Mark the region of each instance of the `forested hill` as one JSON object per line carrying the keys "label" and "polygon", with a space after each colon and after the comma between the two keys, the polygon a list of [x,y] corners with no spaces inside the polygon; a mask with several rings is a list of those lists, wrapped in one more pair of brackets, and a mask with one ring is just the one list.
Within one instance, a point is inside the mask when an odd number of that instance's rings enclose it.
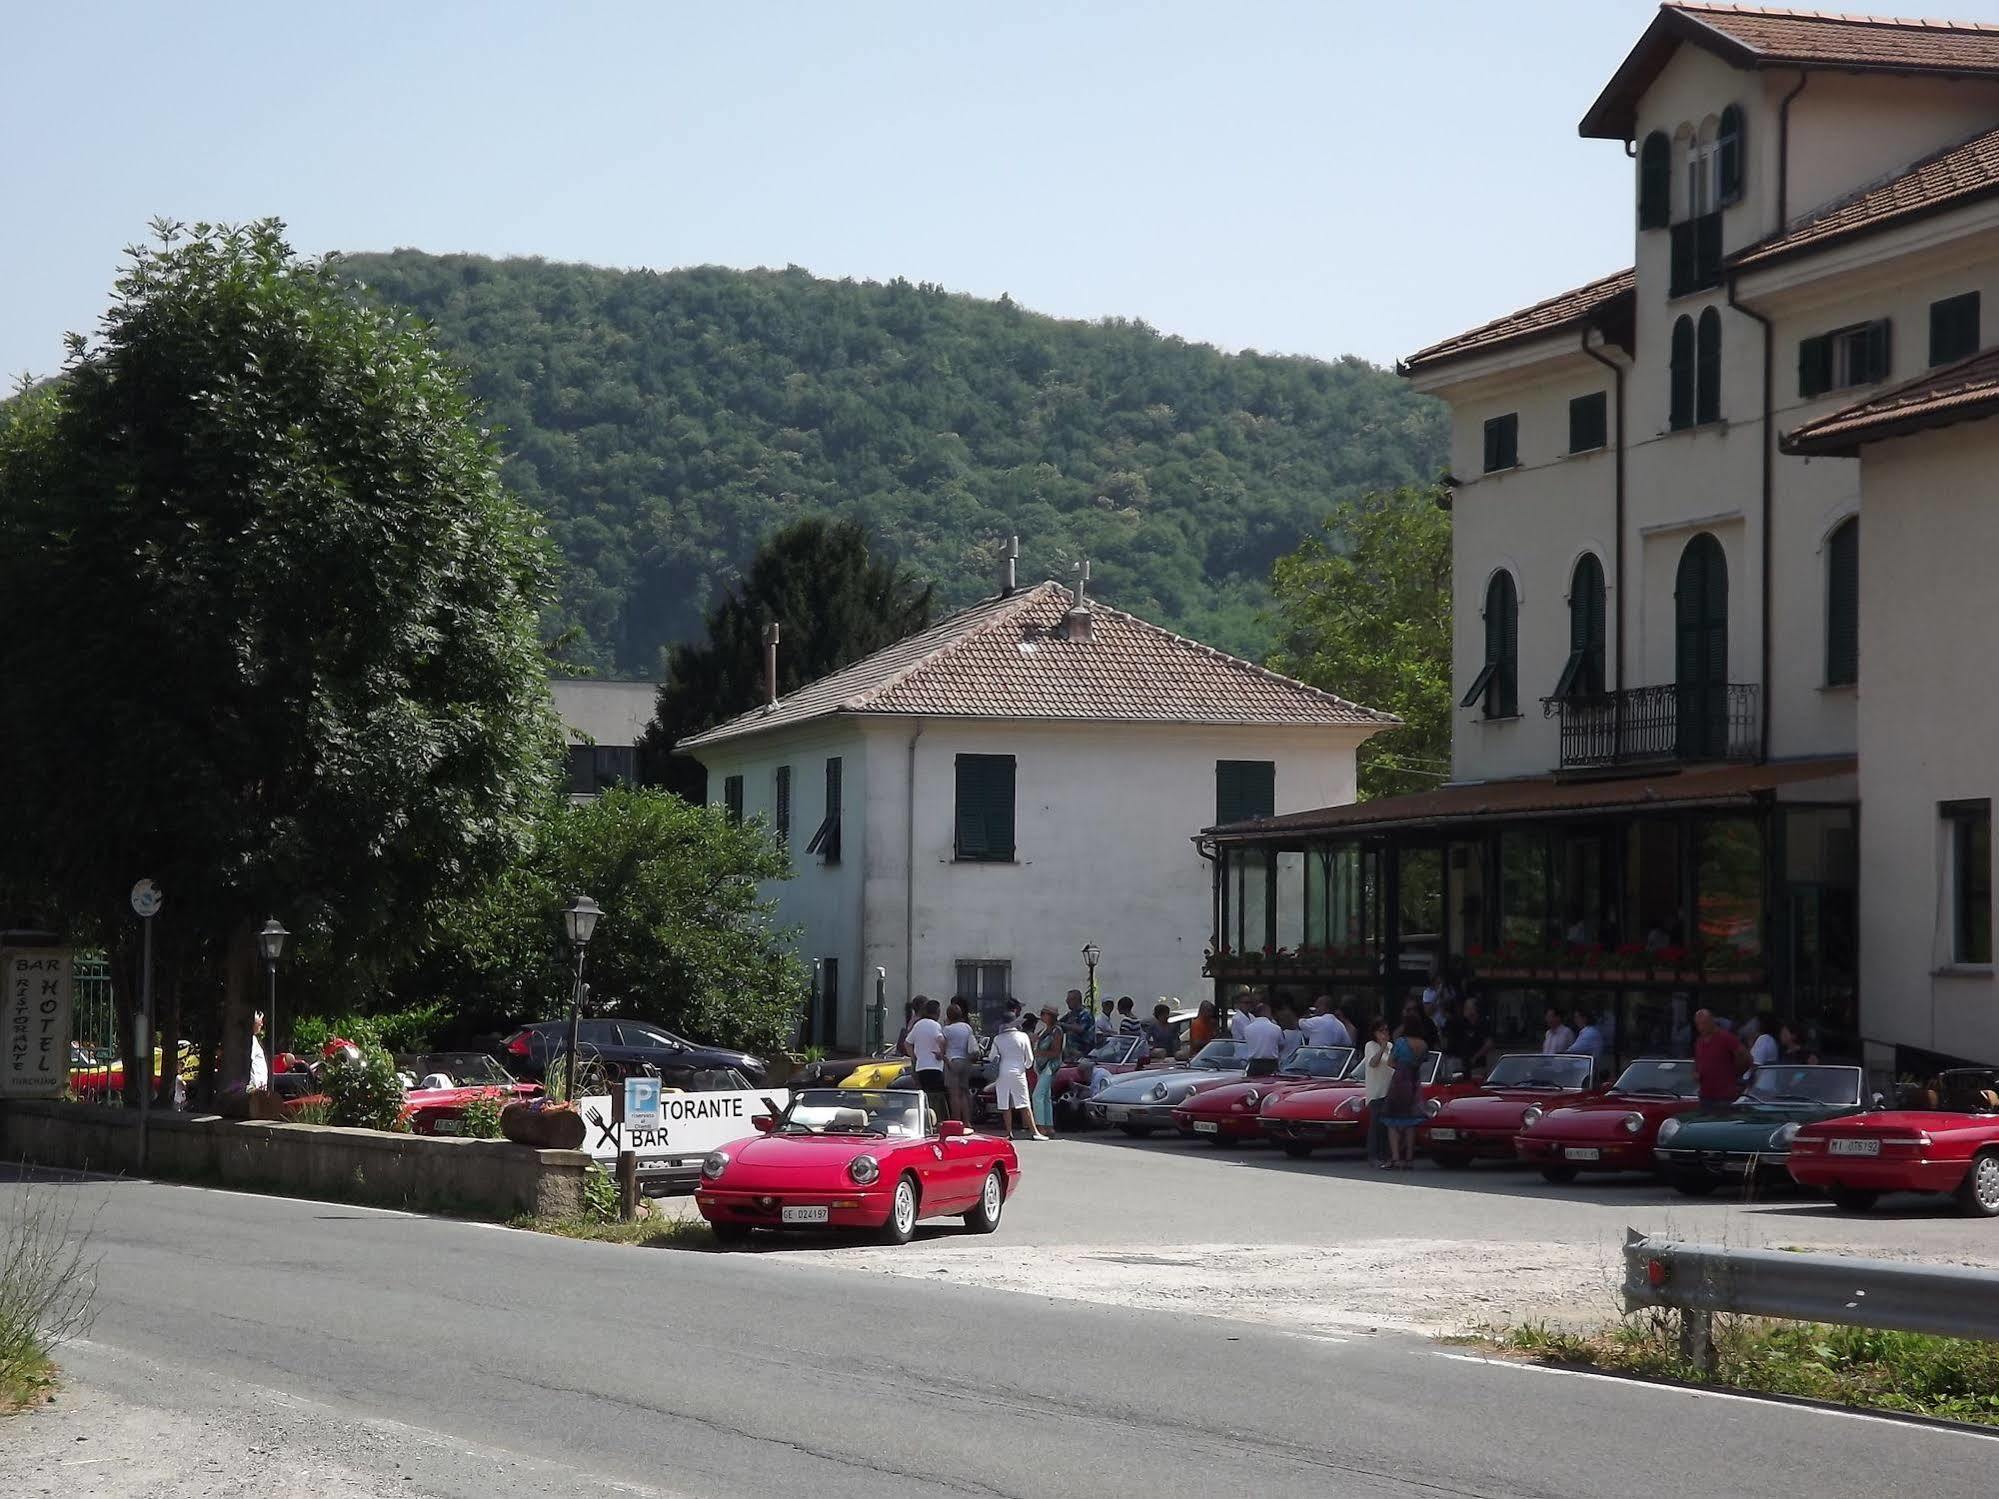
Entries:
{"label": "forested hill", "polygon": [[401,251],[345,258],[351,277],[425,317],[466,364],[509,453],[510,483],[545,515],[568,563],[558,627],[578,627],[574,662],[635,675],[656,671],[660,646],[697,633],[702,609],[775,524],[820,511],[858,519],[938,587],[945,607],[990,591],[1002,538],[1021,536],[1023,577],[1063,576],[1083,554],[1105,599],[1220,646],[1260,658],[1267,644],[1259,616],[1270,566],[1344,494],[1435,476],[1445,457],[1443,409],[1367,362],[1224,354],[1127,321],[1067,322],[921,285],[820,280],[799,269],[746,272],[710,267],[660,273]]}

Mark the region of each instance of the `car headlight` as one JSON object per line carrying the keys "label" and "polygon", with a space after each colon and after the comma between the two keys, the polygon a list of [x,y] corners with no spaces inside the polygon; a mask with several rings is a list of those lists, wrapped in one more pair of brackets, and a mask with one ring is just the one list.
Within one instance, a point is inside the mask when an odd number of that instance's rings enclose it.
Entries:
{"label": "car headlight", "polygon": [[1433,1117],[1441,1112],[1443,1105],[1440,1099],[1433,1098],[1426,1101],[1424,1105],[1425,1113]]}
{"label": "car headlight", "polygon": [[1629,1133],[1635,1135],[1641,1132],[1645,1123],[1645,1118],[1641,1113],[1633,1112],[1625,1115],[1622,1121],[1623,1128]]}
{"label": "car headlight", "polygon": [[1800,1124],[1793,1122],[1782,1125],[1772,1132],[1769,1143],[1772,1149],[1787,1149],[1800,1131]]}
{"label": "car headlight", "polygon": [[1336,1114],[1351,1116],[1357,1115],[1360,1110],[1361,1100],[1354,1097],[1348,1097],[1340,1103],[1336,1110]]}
{"label": "car headlight", "polygon": [[715,1151],[707,1155],[702,1162],[701,1173],[705,1180],[716,1180],[722,1176],[730,1161],[727,1151]]}
{"label": "car headlight", "polygon": [[1530,1127],[1543,1117],[1544,1110],[1539,1105],[1531,1105],[1522,1113],[1522,1127]]}
{"label": "car headlight", "polygon": [[855,1184],[864,1186],[872,1184],[880,1178],[879,1162],[872,1155],[861,1154],[849,1161],[848,1175]]}
{"label": "car headlight", "polygon": [[1667,1143],[1678,1134],[1682,1127],[1681,1121],[1676,1118],[1668,1118],[1661,1125],[1656,1138],[1658,1144],[1663,1145]]}
{"label": "car headlight", "polygon": [[1261,1103],[1261,1094],[1253,1088],[1246,1091],[1242,1100],[1242,1104],[1245,1109],[1255,1109]]}
{"label": "car headlight", "polygon": [[1149,1099],[1155,1102],[1164,1101],[1168,1095],[1168,1091],[1164,1084],[1155,1084],[1148,1094]]}

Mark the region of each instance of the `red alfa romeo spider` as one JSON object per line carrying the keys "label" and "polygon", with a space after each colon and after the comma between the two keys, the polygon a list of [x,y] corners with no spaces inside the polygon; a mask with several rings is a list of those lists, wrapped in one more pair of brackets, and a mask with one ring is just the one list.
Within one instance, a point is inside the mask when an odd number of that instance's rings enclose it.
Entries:
{"label": "red alfa romeo spider", "polygon": [[1446,1100],[1434,1100],[1425,1105],[1429,1119],[1420,1136],[1430,1157],[1442,1168],[1462,1168],[1476,1159],[1516,1159],[1515,1138],[1550,1107],[1588,1093],[1594,1082],[1594,1059],[1586,1055],[1546,1055],[1522,1053],[1502,1056],[1477,1090]]}
{"label": "red alfa romeo spider", "polygon": [[1173,1110],[1172,1119],[1181,1132],[1205,1137],[1215,1144],[1236,1143],[1264,1136],[1259,1109],[1300,1089],[1320,1087],[1346,1077],[1354,1066],[1356,1054],[1351,1047],[1303,1046],[1290,1053],[1276,1074],[1234,1082],[1192,1094]]}
{"label": "red alfa romeo spider", "polygon": [[1999,1069],[1979,1068],[1945,1071],[1935,1096],[1921,1099],[1925,1107],[1853,1114],[1803,1126],[1791,1143],[1787,1167],[1799,1184],[1828,1190],[1836,1206],[1848,1211],[1866,1211],[1883,1192],[1902,1191],[1954,1194],[1962,1210],[1972,1216],[1999,1217]]}
{"label": "red alfa romeo spider", "polygon": [[1545,1179],[1556,1184],[1572,1181],[1583,1171],[1656,1171],[1655,1147],[1659,1130],[1665,1120],[1698,1108],[1698,1081],[1692,1060],[1643,1057],[1630,1064],[1606,1092],[1578,1102],[1546,1110],[1525,1127],[1515,1140],[1516,1151],[1525,1162],[1539,1166]]}
{"label": "red alfa romeo spider", "polygon": [[[1371,1123],[1361,1062],[1356,1062],[1354,1072],[1342,1082],[1292,1089],[1265,1100],[1259,1110],[1263,1135],[1279,1144],[1287,1156],[1303,1159],[1316,1147],[1365,1147]],[[1467,1079],[1459,1060],[1433,1051],[1426,1056],[1419,1073],[1422,1099],[1440,1101],[1474,1089],[1478,1084]]]}
{"label": "red alfa romeo spider", "polygon": [[469,1102],[487,1097],[502,1105],[517,1099],[540,1094],[540,1085],[518,1082],[489,1055],[468,1052],[401,1055],[393,1058],[400,1078],[405,1082],[406,1118],[413,1133],[424,1135],[455,1135],[464,1133],[464,1113]]}
{"label": "red alfa romeo spider", "polygon": [[1017,1155],[1010,1141],[977,1133],[960,1121],[937,1122],[916,1090],[840,1089],[797,1091],[779,1116],[756,1120],[761,1135],[727,1145],[705,1158],[695,1204],[722,1244],[741,1244],[756,1230],[845,1228],[875,1231],[894,1244],[908,1242],[919,1219],[959,1215],[974,1232],[993,1233],[1021,1178]]}

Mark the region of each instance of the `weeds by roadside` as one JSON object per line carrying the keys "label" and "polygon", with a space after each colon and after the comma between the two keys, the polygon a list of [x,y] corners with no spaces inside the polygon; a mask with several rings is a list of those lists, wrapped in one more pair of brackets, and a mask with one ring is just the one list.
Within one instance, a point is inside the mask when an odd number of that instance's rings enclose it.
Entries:
{"label": "weeds by roadside", "polygon": [[1634,1313],[1590,1331],[1573,1331],[1538,1322],[1485,1330],[1475,1340],[1493,1348],[1553,1363],[1578,1365],[1645,1377],[1714,1384],[1747,1391],[1807,1398],[1854,1406],[1999,1426],[1999,1344],[1920,1334],[1748,1318],[1715,1318],[1716,1370],[1705,1380],[1680,1360],[1675,1318],[1657,1311]]}
{"label": "weeds by roadside", "polygon": [[630,1222],[608,1221],[589,1214],[559,1218],[522,1215],[509,1221],[509,1227],[576,1239],[654,1247],[700,1248],[712,1246],[712,1238],[703,1221],[684,1218],[645,1218]]}
{"label": "weeds by roadside", "polygon": [[40,1399],[54,1384],[53,1352],[62,1342],[88,1329],[99,1261],[90,1248],[91,1223],[77,1224],[77,1198],[65,1189],[22,1182],[12,1188],[0,1241],[0,1415]]}

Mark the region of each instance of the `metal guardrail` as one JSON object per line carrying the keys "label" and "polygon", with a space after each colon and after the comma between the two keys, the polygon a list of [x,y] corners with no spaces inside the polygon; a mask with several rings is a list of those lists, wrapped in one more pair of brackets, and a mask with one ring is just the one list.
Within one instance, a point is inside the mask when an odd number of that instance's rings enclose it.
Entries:
{"label": "metal guardrail", "polygon": [[1655,1239],[1628,1228],[1624,1249],[1626,1273],[1622,1296],[1626,1311],[1664,1307],[1682,1312],[1681,1353],[1689,1362],[1704,1369],[1712,1368],[1712,1316],[1719,1313],[1857,1326],[1999,1342],[1999,1272],[1952,1266],[1921,1265],[1863,1258],[1706,1246]]}

